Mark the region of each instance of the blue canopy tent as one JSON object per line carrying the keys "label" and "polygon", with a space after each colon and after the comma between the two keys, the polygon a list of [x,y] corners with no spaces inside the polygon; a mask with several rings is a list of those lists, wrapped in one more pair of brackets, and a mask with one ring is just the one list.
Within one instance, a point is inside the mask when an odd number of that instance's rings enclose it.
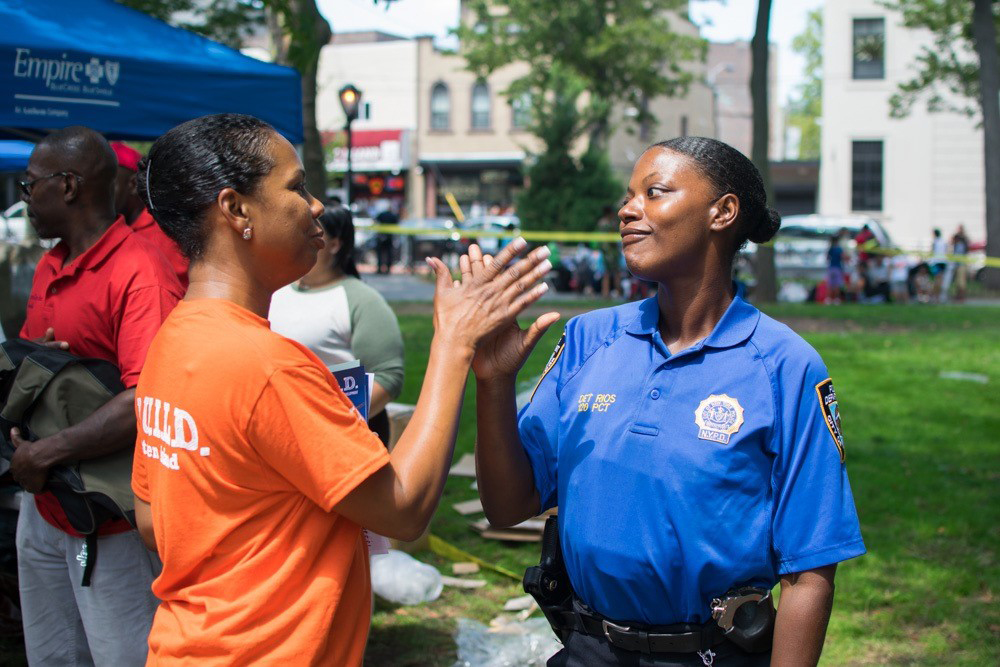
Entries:
{"label": "blue canopy tent", "polygon": [[294,69],[258,61],[225,46],[177,28],[109,0],[0,0],[0,137],[35,138],[53,129],[70,125],[87,125],[111,138],[143,140],[155,138],[181,122],[207,114],[227,112],[249,113],[270,123],[293,144],[303,142],[300,77]]}
{"label": "blue canopy tent", "polygon": [[9,140],[0,140],[0,172],[18,171],[22,171],[27,165],[30,154],[35,145],[27,141]]}

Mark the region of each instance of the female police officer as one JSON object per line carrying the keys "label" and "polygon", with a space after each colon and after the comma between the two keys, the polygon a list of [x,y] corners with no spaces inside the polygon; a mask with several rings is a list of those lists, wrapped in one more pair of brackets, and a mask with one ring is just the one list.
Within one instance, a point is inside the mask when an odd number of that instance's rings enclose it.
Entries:
{"label": "female police officer", "polygon": [[[736,295],[730,279],[733,257],[746,241],[765,242],[776,233],[781,219],[767,206],[761,176],[747,158],[723,142],[690,136],[653,145],[637,161],[619,215],[624,255],[631,273],[658,284],[656,297],[572,318],[529,404],[515,416],[514,378],[539,330],[559,317],[551,312],[524,331],[511,324],[479,348],[473,365],[477,378],[479,488],[488,518],[494,525],[511,525],[557,505],[562,554],[575,597],[569,611],[549,615],[566,646],[549,665],[786,664],[816,664],[831,609],[836,563],[865,553],[845,468],[836,396],[821,357],[801,338]],[[782,593],[775,621],[768,592],[780,579]],[[485,269],[480,257],[472,256],[462,269],[473,275]],[[746,625],[727,633],[735,608]]]}

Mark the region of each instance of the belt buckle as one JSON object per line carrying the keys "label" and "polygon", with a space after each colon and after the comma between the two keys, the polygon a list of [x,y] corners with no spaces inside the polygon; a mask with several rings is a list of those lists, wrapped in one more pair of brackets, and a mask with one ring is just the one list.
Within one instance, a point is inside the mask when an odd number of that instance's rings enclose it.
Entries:
{"label": "belt buckle", "polygon": [[608,629],[612,629],[618,632],[624,633],[630,631],[630,627],[616,624],[611,622],[606,619],[602,619],[602,628],[604,635],[610,644],[617,646],[616,642],[612,638]]}

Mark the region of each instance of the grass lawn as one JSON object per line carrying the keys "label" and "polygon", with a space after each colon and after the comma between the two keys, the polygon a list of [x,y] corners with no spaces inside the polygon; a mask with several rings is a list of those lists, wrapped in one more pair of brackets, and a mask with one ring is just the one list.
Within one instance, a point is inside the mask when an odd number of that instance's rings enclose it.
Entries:
{"label": "grass lawn", "polygon": [[[844,306],[780,305],[768,312],[790,324],[821,352],[835,381],[844,421],[850,477],[869,554],[839,567],[836,603],[822,662],[831,665],[994,665],[1000,652],[1000,600],[998,552],[1000,541],[1000,413],[996,406],[1000,381],[1000,309],[953,306]],[[455,659],[452,635],[458,616],[487,621],[500,614],[504,600],[522,594],[518,581],[483,572],[490,584],[473,592],[447,588],[439,600],[417,608],[377,605],[366,665],[452,665]],[[518,545],[480,539],[450,504],[476,497],[467,478],[450,478],[431,532],[460,548],[519,573],[538,560],[538,544]],[[429,315],[405,314],[400,317],[406,343],[407,381],[401,401],[416,402],[433,327]],[[472,451],[475,437],[473,384],[469,382],[455,456]],[[548,333],[526,365],[521,378],[538,376],[560,332],[558,324]],[[987,375],[989,384],[941,378],[941,371],[961,371]],[[426,551],[416,555],[450,573],[450,563]]]}

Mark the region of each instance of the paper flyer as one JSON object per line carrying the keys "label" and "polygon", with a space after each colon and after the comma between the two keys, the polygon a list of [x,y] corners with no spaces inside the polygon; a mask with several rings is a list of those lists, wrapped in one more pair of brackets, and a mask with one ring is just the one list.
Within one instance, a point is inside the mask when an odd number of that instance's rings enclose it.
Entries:
{"label": "paper flyer", "polygon": [[330,370],[344,394],[353,404],[363,419],[368,420],[369,405],[371,392],[369,377],[364,368],[358,361],[353,361],[331,366]]}

